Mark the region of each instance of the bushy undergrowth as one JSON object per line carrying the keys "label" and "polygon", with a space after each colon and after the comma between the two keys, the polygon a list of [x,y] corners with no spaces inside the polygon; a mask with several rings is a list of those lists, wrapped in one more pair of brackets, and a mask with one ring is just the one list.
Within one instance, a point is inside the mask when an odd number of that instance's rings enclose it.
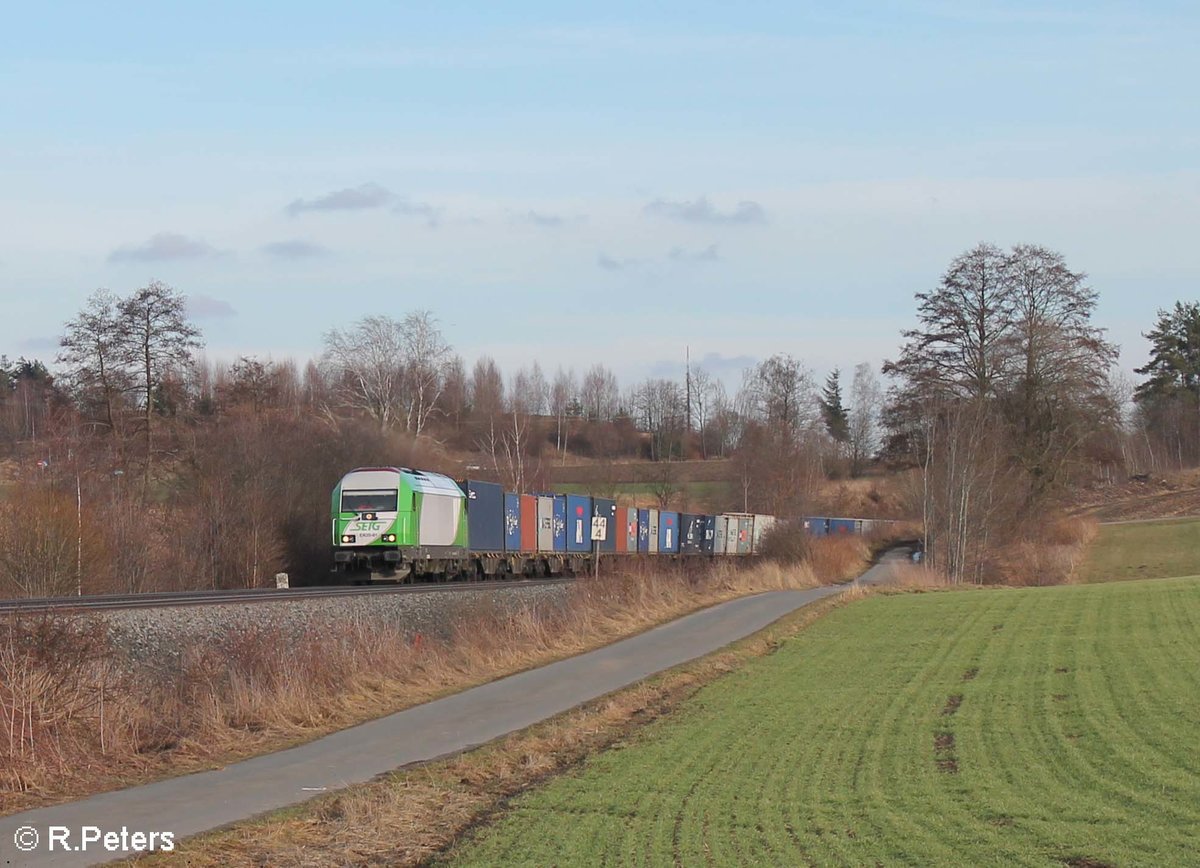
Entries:
{"label": "bushy undergrowth", "polygon": [[369,619],[345,619],[298,642],[271,626],[212,635],[207,642],[185,648],[177,663],[156,667],[131,663],[111,641],[100,623],[80,617],[17,617],[0,624],[0,811],[10,811],[259,752],[424,701],[443,693],[590,648],[706,605],[749,593],[849,579],[864,567],[868,551],[862,539],[817,540],[805,562],[789,566],[769,560],[746,565],[717,562],[700,570],[644,565],[577,580],[564,603],[520,606],[482,603],[460,614],[446,637],[408,636],[400,628]]}

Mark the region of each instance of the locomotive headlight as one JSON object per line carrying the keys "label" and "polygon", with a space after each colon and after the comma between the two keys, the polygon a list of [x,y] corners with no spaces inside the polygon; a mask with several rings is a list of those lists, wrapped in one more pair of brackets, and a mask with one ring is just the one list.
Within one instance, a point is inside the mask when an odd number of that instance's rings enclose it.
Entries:
{"label": "locomotive headlight", "polygon": [[356,542],[356,535],[350,534],[345,534],[341,536],[341,543],[352,543]]}
{"label": "locomotive headlight", "polygon": [[381,538],[383,542],[394,543],[398,540],[396,534],[384,534]]}
{"label": "locomotive headlight", "polygon": [[373,521],[377,519],[377,513],[363,513],[363,519],[369,521]]}

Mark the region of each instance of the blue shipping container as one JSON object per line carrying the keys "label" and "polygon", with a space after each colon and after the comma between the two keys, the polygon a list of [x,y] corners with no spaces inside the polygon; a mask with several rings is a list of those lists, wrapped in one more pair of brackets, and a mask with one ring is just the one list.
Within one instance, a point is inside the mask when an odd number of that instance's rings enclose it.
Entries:
{"label": "blue shipping container", "polygon": [[577,553],[591,551],[592,545],[590,537],[591,531],[592,504],[590,497],[577,495],[566,495],[567,531],[567,551]]}
{"label": "blue shipping container", "polygon": [[520,505],[520,495],[506,492],[504,496],[504,508],[505,550],[511,552],[519,551],[521,546]]}
{"label": "blue shipping container", "polygon": [[843,535],[854,534],[857,529],[855,519],[844,519],[832,518],[828,520],[828,530],[831,535]]}
{"label": "blue shipping container", "polygon": [[807,533],[811,536],[824,536],[828,534],[828,520],[822,517],[806,517],[804,522]]}
{"label": "blue shipping container", "polygon": [[459,482],[460,488],[465,492],[467,501],[468,547],[471,552],[499,552],[504,550],[504,494],[502,486],[493,483],[470,480]]}
{"label": "blue shipping container", "polygon": [[671,511],[659,511],[659,553],[679,553],[680,541],[680,526],[679,513]]}
{"label": "blue shipping container", "polygon": [[566,552],[566,495],[555,495],[553,499],[553,552]]}
{"label": "blue shipping container", "polygon": [[638,519],[637,538],[637,551],[640,553],[649,553],[650,529],[650,513],[648,509],[638,509],[637,514]]}
{"label": "blue shipping container", "polygon": [[615,552],[617,527],[616,512],[616,504],[614,500],[602,498],[593,498],[593,516],[606,518],[604,538],[599,542],[599,551],[604,552]]}

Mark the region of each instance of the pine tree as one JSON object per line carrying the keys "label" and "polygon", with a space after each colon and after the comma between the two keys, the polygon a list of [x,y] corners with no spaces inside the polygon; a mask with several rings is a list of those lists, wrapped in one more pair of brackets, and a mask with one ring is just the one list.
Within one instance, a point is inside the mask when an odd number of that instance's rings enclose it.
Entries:
{"label": "pine tree", "polygon": [[840,371],[835,368],[828,377],[820,401],[821,413],[826,429],[831,437],[838,443],[848,442],[850,433],[848,413],[843,403],[840,387]]}
{"label": "pine tree", "polygon": [[1144,335],[1151,343],[1151,359],[1145,366],[1135,369],[1136,373],[1147,376],[1147,380],[1137,387],[1135,397],[1139,402],[1172,397],[1181,391],[1195,394],[1200,392],[1200,302],[1176,302],[1173,311],[1160,310],[1154,329]]}

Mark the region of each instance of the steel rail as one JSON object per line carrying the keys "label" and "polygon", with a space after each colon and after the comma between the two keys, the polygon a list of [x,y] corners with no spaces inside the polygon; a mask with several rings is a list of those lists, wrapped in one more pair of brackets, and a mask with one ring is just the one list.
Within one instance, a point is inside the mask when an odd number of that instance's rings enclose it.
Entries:
{"label": "steel rail", "polygon": [[267,588],[203,591],[160,592],[136,594],[117,594],[0,600],[0,614],[60,611],[159,608],[185,606],[256,603],[327,598],[331,597],[497,590],[514,587],[558,586],[572,580],[561,578],[406,584],[371,586],[331,586],[279,589]]}

